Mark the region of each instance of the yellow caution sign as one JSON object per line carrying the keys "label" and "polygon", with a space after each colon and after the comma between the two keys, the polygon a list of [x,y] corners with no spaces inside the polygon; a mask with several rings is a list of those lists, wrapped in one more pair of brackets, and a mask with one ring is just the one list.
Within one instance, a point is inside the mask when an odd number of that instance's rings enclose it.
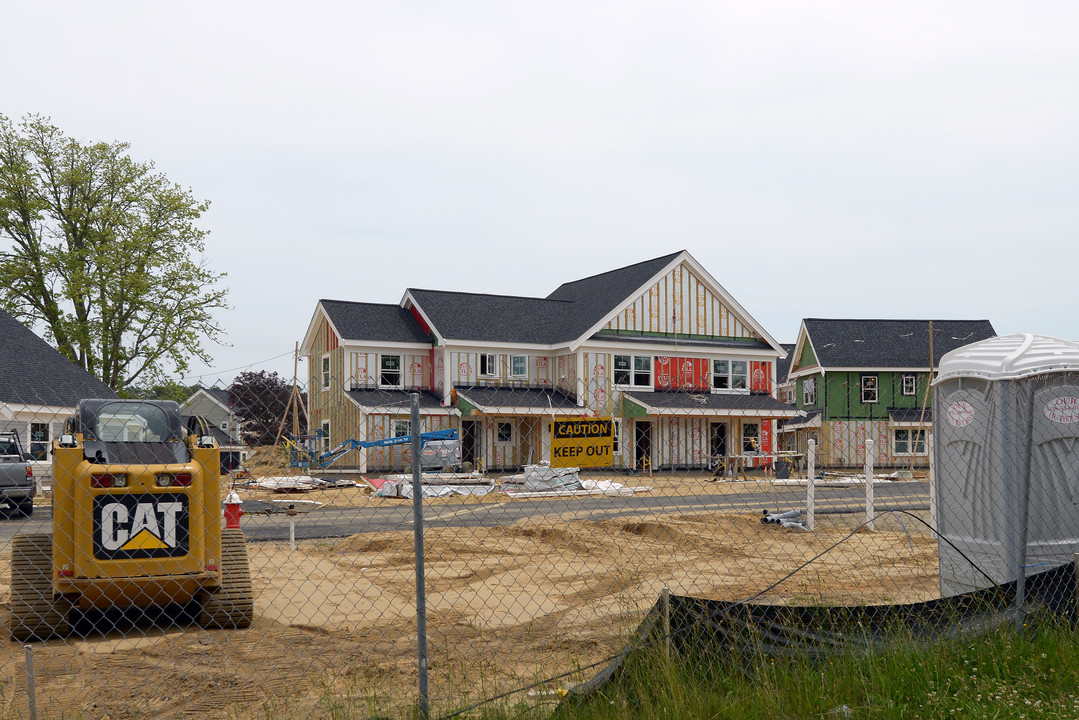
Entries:
{"label": "yellow caution sign", "polygon": [[553,420],[550,467],[606,467],[613,465],[613,423],[611,418],[570,418]]}

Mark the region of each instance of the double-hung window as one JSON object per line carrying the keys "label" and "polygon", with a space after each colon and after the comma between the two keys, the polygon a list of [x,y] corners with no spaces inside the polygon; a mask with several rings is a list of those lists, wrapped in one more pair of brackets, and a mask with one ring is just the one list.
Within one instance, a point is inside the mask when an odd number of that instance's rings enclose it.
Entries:
{"label": "double-hung window", "polygon": [[330,421],[322,421],[321,426],[320,449],[322,453],[326,453],[330,451],[331,447],[331,434],[330,436],[331,425]]}
{"label": "double-hung window", "polygon": [[927,454],[926,440],[926,432],[923,428],[915,430],[902,428],[898,428],[893,431],[893,441],[894,453],[897,455],[923,455]]}
{"label": "double-hung window", "polygon": [[402,385],[402,359],[400,355],[380,355],[379,387],[388,388],[400,388]]}
{"label": "double-hung window", "polygon": [[525,355],[510,355],[510,377],[516,379],[528,377],[528,357]]}
{"label": "double-hung window", "polygon": [[648,387],[652,386],[652,358],[648,356],[614,355],[613,360],[614,384],[619,386]]}
{"label": "double-hung window", "polygon": [[403,437],[411,435],[411,420],[393,420],[393,437]]}
{"label": "double-hung window", "polygon": [[748,386],[748,363],[745,361],[713,360],[712,377],[712,388],[716,390],[745,390]]}
{"label": "double-hung window", "polygon": [[917,379],[915,374],[911,373],[904,373],[901,380],[902,384],[901,391],[903,396],[913,396],[917,394]]}
{"label": "double-hung window", "polygon": [[513,423],[506,421],[501,421],[496,423],[496,442],[501,443],[510,443],[513,439]]}
{"label": "double-hung window", "polygon": [[48,452],[50,444],[50,428],[48,423],[30,422],[29,447],[29,452],[33,460],[42,461],[48,459]]}
{"label": "double-hung window", "polygon": [[877,403],[879,399],[878,390],[878,375],[863,375],[861,378],[861,402],[864,404],[872,404]]}
{"label": "double-hung window", "polygon": [[331,359],[329,353],[321,357],[321,385],[322,389],[329,389],[331,376]]}
{"label": "double-hung window", "polygon": [[805,378],[802,383],[803,397],[803,407],[811,407],[815,405],[817,400],[817,395],[815,378]]}
{"label": "double-hung window", "polygon": [[751,454],[760,452],[760,425],[756,423],[744,423],[742,429],[742,454]]}

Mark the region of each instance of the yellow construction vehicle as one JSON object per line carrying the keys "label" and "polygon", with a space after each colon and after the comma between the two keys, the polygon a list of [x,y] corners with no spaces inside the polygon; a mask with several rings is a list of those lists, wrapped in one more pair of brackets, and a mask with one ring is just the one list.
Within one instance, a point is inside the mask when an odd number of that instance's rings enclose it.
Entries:
{"label": "yellow construction vehicle", "polygon": [[237,528],[221,528],[220,451],[205,422],[193,417],[186,424],[175,401],[83,400],[62,434],[53,444],[53,534],[17,534],[12,541],[10,628],[14,640],[67,635],[73,610],[144,607],[197,603],[202,627],[240,628],[250,626],[253,613],[253,593],[243,533]]}

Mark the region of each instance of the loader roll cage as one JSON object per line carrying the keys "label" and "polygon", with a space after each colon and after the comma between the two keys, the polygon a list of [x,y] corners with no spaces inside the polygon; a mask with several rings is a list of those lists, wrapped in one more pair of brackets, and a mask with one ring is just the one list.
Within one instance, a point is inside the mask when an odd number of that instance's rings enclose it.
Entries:
{"label": "loader roll cage", "polygon": [[186,427],[177,402],[155,401],[99,399],[82,401],[77,415],[67,422],[65,433],[82,433],[85,459],[98,464],[120,463],[137,464],[185,464],[191,460],[190,452],[184,440],[185,431],[200,435],[207,432],[205,420],[193,416],[187,419]]}

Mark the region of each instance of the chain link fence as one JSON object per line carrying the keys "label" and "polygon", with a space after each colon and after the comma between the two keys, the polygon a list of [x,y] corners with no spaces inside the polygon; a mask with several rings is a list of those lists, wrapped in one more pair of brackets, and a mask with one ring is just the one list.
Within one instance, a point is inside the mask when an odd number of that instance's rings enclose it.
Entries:
{"label": "chain link fence", "polygon": [[[281,393],[240,397],[236,388],[204,388],[183,403],[99,401],[72,408],[45,408],[29,397],[0,421],[4,483],[0,588],[9,639],[0,654],[0,717],[206,717],[263,718],[403,716],[417,709],[440,718],[492,701],[538,706],[587,683],[632,645],[646,621],[672,628],[701,627],[717,616],[685,609],[692,599],[743,608],[912,607],[948,596],[965,596],[976,610],[1019,617],[1039,602],[1069,612],[1073,590],[1037,578],[1071,563],[1079,542],[1076,501],[1079,437],[1079,377],[1064,372],[1005,379],[947,377],[911,412],[854,420],[756,407],[753,395],[666,392],[611,399],[609,415],[588,415],[573,395],[554,388],[457,388],[449,404],[428,393],[297,386]],[[845,392],[866,392],[860,379]]]}

